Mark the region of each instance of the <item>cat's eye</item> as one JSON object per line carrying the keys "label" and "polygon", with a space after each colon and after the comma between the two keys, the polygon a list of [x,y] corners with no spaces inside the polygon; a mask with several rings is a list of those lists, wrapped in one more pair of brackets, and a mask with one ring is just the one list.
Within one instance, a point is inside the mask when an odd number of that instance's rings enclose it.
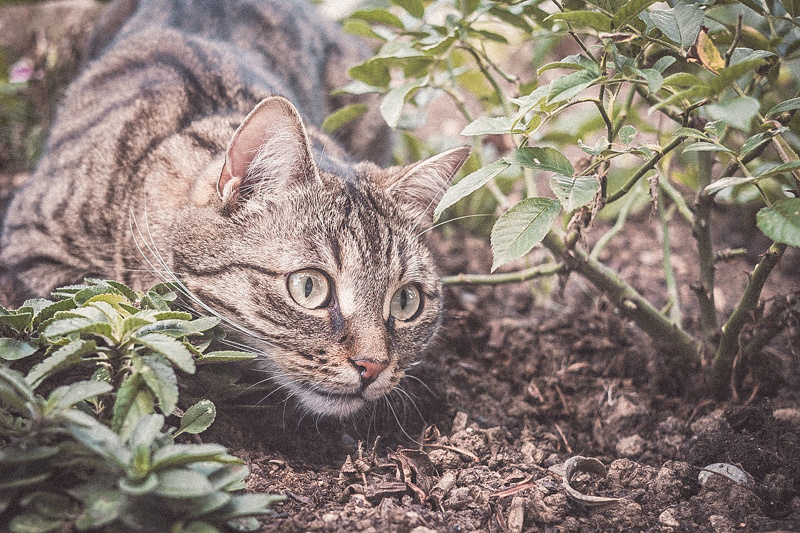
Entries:
{"label": "cat's eye", "polygon": [[406,321],[413,319],[421,308],[422,302],[422,296],[418,288],[413,283],[399,288],[392,297],[389,307],[389,314],[397,320]]}
{"label": "cat's eye", "polygon": [[331,293],[330,286],[328,279],[321,271],[313,269],[305,269],[290,274],[288,281],[288,290],[293,299],[301,306],[308,309],[316,309],[324,306],[329,302]]}

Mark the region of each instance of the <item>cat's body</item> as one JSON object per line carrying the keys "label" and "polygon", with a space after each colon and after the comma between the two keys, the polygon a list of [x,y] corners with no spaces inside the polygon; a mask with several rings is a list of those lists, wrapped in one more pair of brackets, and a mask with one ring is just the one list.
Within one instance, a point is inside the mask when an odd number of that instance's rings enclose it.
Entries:
{"label": "cat's body", "polygon": [[88,276],[117,279],[141,288],[173,273],[198,300],[231,322],[261,356],[260,362],[303,406],[313,412],[343,416],[388,393],[435,333],[440,313],[440,289],[429,252],[419,234],[429,222],[429,209],[466,154],[458,149],[407,168],[382,169],[371,163],[354,163],[348,154],[381,162],[386,158],[388,141],[386,129],[369,114],[345,130],[339,144],[315,130],[327,113],[343,103],[329,97],[331,89],[346,82],[346,69],[359,59],[358,44],[345,38],[302,3],[271,1],[196,0],[121,0],[112,5],[92,44],[92,61],[67,92],[36,173],[10,204],[2,237],[2,260],[35,294],[44,295],[57,286],[75,283]]}

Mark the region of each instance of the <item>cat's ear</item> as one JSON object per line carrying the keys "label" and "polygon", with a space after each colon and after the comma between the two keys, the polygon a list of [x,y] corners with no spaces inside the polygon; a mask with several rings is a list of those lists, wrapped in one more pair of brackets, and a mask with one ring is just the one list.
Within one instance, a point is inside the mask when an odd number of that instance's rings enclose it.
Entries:
{"label": "cat's ear", "polygon": [[276,192],[284,185],[295,179],[316,177],[317,172],[310,150],[310,142],[301,118],[295,107],[285,97],[273,96],[261,101],[247,116],[235,132],[227,148],[225,160],[217,185],[217,190],[226,212],[232,212],[243,201],[254,194]]}
{"label": "cat's ear", "polygon": [[470,151],[469,147],[458,147],[413,164],[407,166],[390,173],[390,177],[384,184],[389,194],[411,209],[414,216],[422,221],[431,222],[434,208],[450,184],[457,171],[469,157]]}

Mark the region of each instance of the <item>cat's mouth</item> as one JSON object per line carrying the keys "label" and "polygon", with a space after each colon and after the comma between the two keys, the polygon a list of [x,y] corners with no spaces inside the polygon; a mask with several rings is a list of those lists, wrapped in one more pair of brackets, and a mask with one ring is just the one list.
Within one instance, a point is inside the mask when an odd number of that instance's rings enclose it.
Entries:
{"label": "cat's mouth", "polygon": [[299,385],[293,391],[294,395],[303,407],[313,412],[334,417],[343,418],[350,416],[360,410],[367,404],[368,400],[363,396],[362,392],[356,392],[348,393],[329,391],[305,385]]}

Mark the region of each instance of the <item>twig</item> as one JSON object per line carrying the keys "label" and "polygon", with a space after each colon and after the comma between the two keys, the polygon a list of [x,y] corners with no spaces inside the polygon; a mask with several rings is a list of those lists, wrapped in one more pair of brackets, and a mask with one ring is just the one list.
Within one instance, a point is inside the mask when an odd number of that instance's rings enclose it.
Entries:
{"label": "twig", "polygon": [[691,209],[688,205],[686,201],[677,189],[670,183],[668,179],[659,179],[659,186],[672,201],[676,207],[679,213],[685,220],[691,224],[693,221],[694,215]]}
{"label": "twig", "polygon": [[678,136],[672,141],[655,154],[639,168],[625,184],[616,191],[608,196],[606,204],[617,200],[623,196],[648,172],[653,169],[658,162],[668,153],[681,144],[686,138],[685,136]]}
{"label": "twig", "polygon": [[558,274],[564,271],[563,265],[559,263],[550,263],[543,265],[539,265],[522,270],[504,273],[490,274],[469,274],[461,273],[456,275],[443,277],[441,281],[443,285],[492,285],[525,281],[536,278],[550,276]]}
{"label": "twig", "polygon": [[729,67],[732,55],[738,45],[741,38],[741,32],[743,16],[740,12],[737,19],[737,23],[733,39],[729,47],[725,53],[724,57],[725,63],[725,67]]}
{"label": "twig", "polygon": [[624,226],[630,211],[638,196],[635,194],[630,194],[622,206],[619,212],[616,220],[613,226],[604,234],[596,242],[589,255],[589,259],[597,260],[602,251],[609,241],[620,232]]}
{"label": "twig", "polygon": [[787,246],[779,243],[773,243],[753,270],[742,297],[727,321],[721,328],[721,338],[712,364],[709,378],[711,388],[720,397],[726,396],[728,380],[730,376],[733,362],[739,350],[739,333],[750,318],[759,301],[760,295],[767,278],[782,256]]}

